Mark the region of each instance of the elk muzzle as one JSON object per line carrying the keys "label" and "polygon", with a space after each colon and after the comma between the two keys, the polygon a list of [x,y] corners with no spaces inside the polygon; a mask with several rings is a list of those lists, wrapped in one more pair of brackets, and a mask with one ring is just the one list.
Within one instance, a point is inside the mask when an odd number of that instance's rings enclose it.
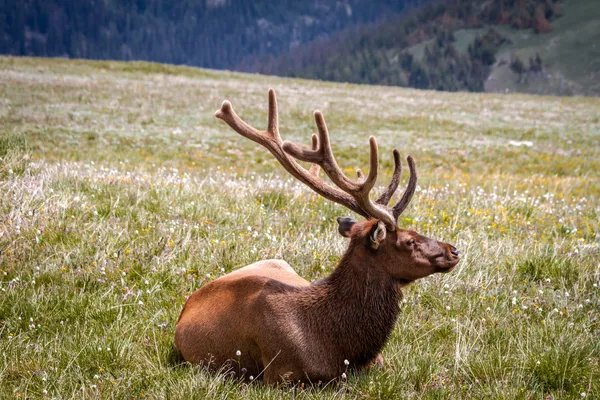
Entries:
{"label": "elk muzzle", "polygon": [[446,254],[444,254],[442,258],[442,262],[437,263],[439,268],[440,268],[440,272],[449,272],[454,269],[454,268],[458,263],[460,259],[459,256],[460,253],[456,247],[450,244],[444,243],[440,243],[442,247],[446,249]]}

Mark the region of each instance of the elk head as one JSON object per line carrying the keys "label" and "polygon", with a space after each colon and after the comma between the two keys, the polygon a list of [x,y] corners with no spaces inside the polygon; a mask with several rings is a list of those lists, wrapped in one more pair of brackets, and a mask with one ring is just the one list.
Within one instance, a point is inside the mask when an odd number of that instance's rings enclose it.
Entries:
{"label": "elk head", "polygon": [[351,239],[351,247],[356,252],[366,253],[362,257],[370,257],[382,268],[386,274],[403,283],[408,283],[438,272],[446,273],[452,270],[459,261],[459,252],[454,246],[426,237],[412,230],[397,228],[390,232],[381,220],[369,220],[358,222],[351,218],[337,218],[340,234]]}
{"label": "elk head", "polygon": [[[449,272],[459,261],[459,253],[454,246],[428,238],[414,231],[398,228],[397,219],[410,202],[416,189],[417,177],[414,160],[411,156],[407,157],[410,174],[408,185],[400,200],[392,207],[387,206],[399,185],[402,168],[399,151],[394,148],[393,153],[395,165],[391,181],[381,196],[374,201],[369,196],[376,182],[378,173],[378,148],[376,140],[372,135],[369,139],[370,149],[370,171],[366,176],[357,169],[357,181],[348,179],[336,162],[330,143],[328,130],[323,115],[318,110],[314,113],[318,134],[312,134],[312,149],[304,148],[293,142],[281,140],[278,124],[278,110],[274,89],[269,89],[269,103],[268,126],[266,131],[259,131],[241,120],[233,110],[229,102],[225,101],[215,115],[241,135],[267,148],[290,174],[322,196],[340,204],[368,219],[359,223],[350,218],[338,218],[339,231],[342,235],[351,239],[349,253],[357,252],[356,257],[366,257],[384,269],[385,273],[399,281],[410,282],[437,272]],[[319,178],[321,168],[335,186]],[[313,164],[308,171],[295,160],[307,162]]]}

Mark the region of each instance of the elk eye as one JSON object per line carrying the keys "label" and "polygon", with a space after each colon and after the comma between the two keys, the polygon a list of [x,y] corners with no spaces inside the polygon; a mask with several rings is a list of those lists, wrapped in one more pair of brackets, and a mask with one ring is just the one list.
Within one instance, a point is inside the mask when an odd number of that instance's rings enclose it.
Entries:
{"label": "elk eye", "polygon": [[411,247],[415,244],[415,240],[413,239],[410,240],[406,242],[407,246]]}

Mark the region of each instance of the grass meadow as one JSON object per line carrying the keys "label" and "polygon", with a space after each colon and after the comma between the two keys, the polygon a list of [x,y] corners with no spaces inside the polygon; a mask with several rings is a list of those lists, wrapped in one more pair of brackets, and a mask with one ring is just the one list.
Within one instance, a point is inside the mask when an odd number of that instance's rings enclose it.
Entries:
{"label": "grass meadow", "polygon": [[[600,398],[600,99],[432,92],[287,79],[141,63],[95,62],[1,57],[0,72],[0,398],[229,399],[331,398],[506,399]],[[323,110],[338,160],[350,175],[358,167],[368,170],[368,135],[376,135],[380,146],[380,188],[386,185],[391,174],[393,147],[416,158],[420,181],[414,200],[400,219],[400,225],[457,245],[463,258],[453,273],[428,277],[405,289],[401,315],[384,351],[387,367],[349,375],[347,381],[319,387],[265,387],[257,382],[246,385],[190,365],[176,365],[172,351],[174,325],[187,296],[205,283],[236,268],[264,258],[284,258],[306,279],[317,279],[330,272],[347,246],[338,232],[334,217],[350,215],[346,209],[324,200],[290,178],[267,151],[235,133],[212,116],[225,98],[245,120],[262,129],[266,126],[268,86],[277,90],[282,138],[308,143],[315,128],[312,110]]]}

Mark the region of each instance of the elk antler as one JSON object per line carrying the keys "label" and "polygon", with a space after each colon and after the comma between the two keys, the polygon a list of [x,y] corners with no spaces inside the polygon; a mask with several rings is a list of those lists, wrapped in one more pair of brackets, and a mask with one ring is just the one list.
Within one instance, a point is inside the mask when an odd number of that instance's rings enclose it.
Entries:
{"label": "elk antler", "polygon": [[[252,127],[239,118],[239,117],[233,110],[230,102],[225,100],[222,104],[221,109],[216,112],[215,116],[227,123],[230,127],[241,135],[267,148],[275,157],[282,166],[293,176],[308,186],[320,195],[330,200],[338,203],[367,218],[368,216],[351,196],[341,190],[330,185],[318,177],[319,170],[318,166],[314,166],[308,171],[300,165],[283,150],[281,138],[279,134],[277,105],[275,93],[273,89],[269,89],[269,99],[268,126],[266,131],[260,131]],[[313,135],[313,148],[317,148],[318,144],[316,135]]]}
{"label": "elk antler", "polygon": [[[277,104],[274,90],[269,88],[269,103],[268,126],[266,131],[260,131],[252,127],[239,118],[228,101],[224,101],[220,109],[215,113],[216,117],[226,122],[230,127],[243,136],[267,148],[290,174],[324,197],[340,204],[365,217],[370,217],[382,220],[389,230],[395,230],[397,218],[409,203],[415,190],[417,178],[413,159],[409,156],[408,161],[411,174],[408,186],[401,200],[391,209],[386,206],[398,187],[401,171],[400,153],[394,149],[395,166],[392,179],[386,190],[374,204],[368,196],[377,179],[378,155],[377,143],[374,137],[370,136],[370,172],[366,177],[357,169],[358,181],[354,182],[346,177],[336,162],[330,145],[329,134],[323,116],[319,111],[315,111],[315,118],[319,134],[318,138],[314,133],[312,139],[312,150],[304,149],[290,141],[282,142],[279,133]],[[330,185],[319,178],[319,165],[338,188]],[[308,171],[297,163],[294,159],[314,163]]]}

